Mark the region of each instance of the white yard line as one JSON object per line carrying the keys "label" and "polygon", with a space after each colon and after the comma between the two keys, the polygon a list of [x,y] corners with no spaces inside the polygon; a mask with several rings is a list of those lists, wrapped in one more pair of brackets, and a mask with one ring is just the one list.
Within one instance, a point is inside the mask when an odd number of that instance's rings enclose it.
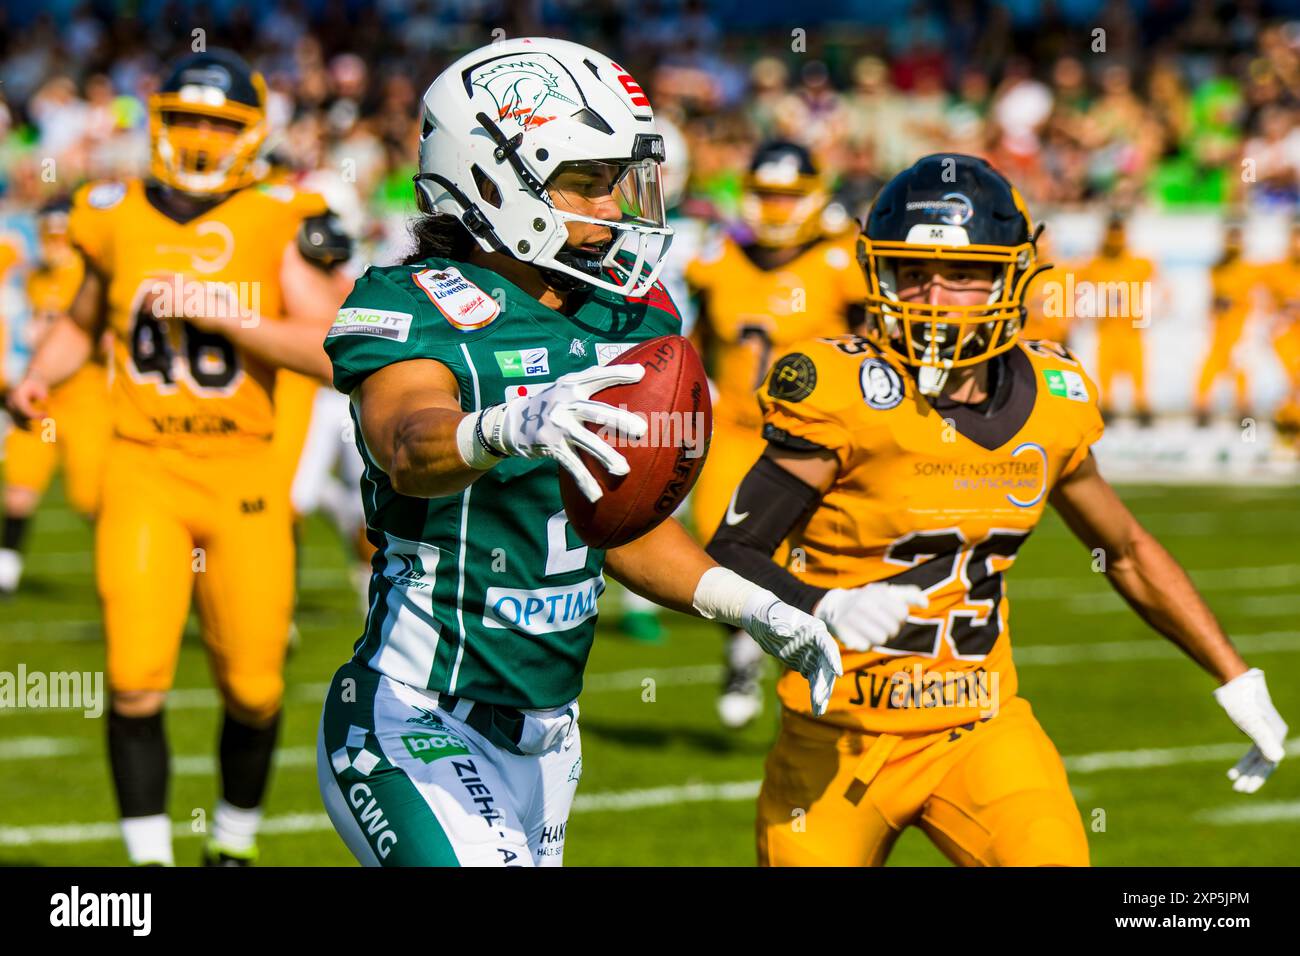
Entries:
{"label": "white yard line", "polygon": [[1221,826],[1245,825],[1300,820],[1300,800],[1289,801],[1255,802],[1227,806],[1198,813],[1194,818],[1203,822]]}
{"label": "white yard line", "polygon": [[[1036,645],[1013,647],[1013,658],[1019,667],[1058,666],[1070,664],[1182,659],[1183,655],[1166,641],[1144,640]],[[720,663],[662,668],[648,668],[591,674],[585,681],[584,694],[634,691],[640,693],[647,678],[655,680],[655,688],[717,683],[723,678],[723,667]],[[1300,652],[1300,632],[1279,631],[1233,636],[1234,644],[1245,654]],[[218,706],[218,697],[214,688],[176,688],[169,694],[167,710],[208,709]],[[328,688],[328,683],[293,684],[288,691],[291,702],[319,704]],[[27,709],[0,708],[0,718],[18,715],[67,714],[71,710],[54,708]]]}
{"label": "white yard line", "polygon": [[[760,791],[758,779],[716,783],[690,783],[652,788],[579,794],[575,800],[572,813],[621,812],[691,803],[752,801]],[[1232,760],[1244,752],[1242,743],[1171,748],[1100,752],[1063,758],[1070,773],[1077,775],[1111,770],[1132,769]],[[95,823],[0,827],[0,847],[107,842],[120,837],[117,822],[99,822]],[[1197,815],[1197,820],[1222,825],[1300,819],[1300,801],[1253,804],[1205,811]],[[266,818],[261,831],[267,835],[324,832],[333,828],[324,813],[295,813]],[[200,775],[212,772],[215,757],[186,756],[174,759],[173,766],[179,772]],[[314,765],[315,748],[291,748],[281,752],[278,766]],[[173,823],[174,838],[194,837],[189,821]],[[1300,737],[1287,741],[1287,753],[1300,754]]]}

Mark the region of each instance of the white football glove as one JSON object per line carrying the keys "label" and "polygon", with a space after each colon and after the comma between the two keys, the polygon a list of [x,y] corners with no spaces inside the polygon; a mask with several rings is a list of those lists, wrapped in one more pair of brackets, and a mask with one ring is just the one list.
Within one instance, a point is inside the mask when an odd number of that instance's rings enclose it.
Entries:
{"label": "white football glove", "polygon": [[863,652],[884,644],[897,634],[913,607],[927,607],[928,599],[919,587],[908,585],[893,585],[885,583],[875,583],[853,589],[831,589],[820,601],[814,611],[816,617],[827,624],[833,634],[849,651]]}
{"label": "white football glove", "polygon": [[808,680],[813,714],[818,717],[826,712],[836,677],[843,674],[838,647],[822,621],[782,601],[772,592],[723,567],[715,566],[704,572],[696,586],[692,605],[703,617],[742,628],[751,635],[765,652],[774,656]]}
{"label": "white football glove", "polygon": [[813,716],[820,716],[826,712],[836,677],[843,673],[839,651],[825,624],[816,618],[778,599],[770,592],[761,589],[749,600],[741,614],[740,626],[751,635],[764,651],[774,656],[808,680]]}
{"label": "white football glove", "polygon": [[1272,703],[1262,670],[1253,668],[1214,690],[1214,696],[1236,726],[1252,740],[1253,745],[1246,754],[1227,774],[1237,792],[1253,793],[1259,789],[1285,755],[1285,743],[1288,727]]}
{"label": "white football glove", "polygon": [[488,451],[501,457],[552,458],[571,475],[587,500],[595,502],[604,494],[596,480],[578,456],[578,448],[589,452],[613,477],[628,474],[629,467],[625,457],[586,427],[586,422],[601,425],[633,440],[645,436],[647,422],[630,412],[590,398],[593,394],[609,387],[640,382],[646,370],[643,365],[615,364],[568,373],[534,392],[488,408],[464,421],[464,429],[474,433],[458,437],[465,460],[474,465],[474,459],[465,453],[466,438],[485,444]]}

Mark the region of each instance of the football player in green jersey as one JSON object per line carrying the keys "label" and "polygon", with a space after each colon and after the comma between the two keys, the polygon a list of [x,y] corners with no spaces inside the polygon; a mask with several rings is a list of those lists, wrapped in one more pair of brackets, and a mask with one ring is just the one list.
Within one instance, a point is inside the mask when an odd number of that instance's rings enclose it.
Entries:
{"label": "football player in green jersey", "polygon": [[[562,40],[524,39],[493,44],[454,62],[426,91],[417,189],[416,249],[403,266],[370,269],[357,283],[326,340],[338,390],[349,394],[365,469],[362,485],[370,539],[376,547],[365,631],[329,689],[318,740],[318,777],[335,828],[360,862],[378,865],[555,865],[562,861],[567,816],[581,771],[577,699],[593,636],[603,568],[633,591],[668,607],[744,627],[768,651],[809,680],[814,713],[821,713],[840,668],[838,648],[823,623],[712,561],[672,518],[630,544],[603,552],[583,545],[569,527],[559,493],[558,468],[565,468],[592,501],[602,492],[576,453],[582,448],[612,474],[626,474],[628,462],[585,423],[641,438],[647,426],[634,415],[590,398],[605,387],[639,381],[643,366],[617,364],[617,354],[641,341],[680,331],[680,317],[656,276],[668,241],[658,174],[664,151],[646,95],[626,71],[595,51]],[[897,594],[882,597],[881,619],[892,637],[907,610]]]}

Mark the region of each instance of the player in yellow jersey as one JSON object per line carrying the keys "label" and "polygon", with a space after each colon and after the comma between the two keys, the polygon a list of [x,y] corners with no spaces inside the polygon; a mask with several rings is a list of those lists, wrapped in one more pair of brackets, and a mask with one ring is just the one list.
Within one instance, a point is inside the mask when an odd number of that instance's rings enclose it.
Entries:
{"label": "player in yellow jersey", "polygon": [[282,668],[293,600],[293,546],[287,494],[272,448],[272,391],[278,366],[324,378],[330,373],[322,342],[347,283],[312,264],[330,219],[320,197],[261,182],[260,149],[266,133],[266,91],[263,79],[234,54],[213,50],[180,60],[150,102],[152,160],[149,179],[87,185],[75,196],[69,231],[86,264],[86,275],[69,316],[56,322],[9,401],[17,415],[31,419],[50,388],[67,379],[88,357],[102,325],[112,332],[110,411],[114,435],[107,454],[96,538],[96,576],[104,613],[111,706],[108,721],[109,756],[128,855],[133,863],[172,863],[171,827],[166,811],[168,752],[162,717],[194,591],[215,681],[225,707],[220,743],[221,792],[203,857],[210,864],[250,863],[274,750],[283,693]]}
{"label": "player in yellow jersey", "polygon": [[1226,229],[1222,256],[1210,271],[1212,333],[1209,348],[1198,379],[1195,401],[1195,407],[1198,424],[1203,427],[1209,424],[1211,400],[1215,384],[1224,374],[1229,374],[1233,383],[1238,419],[1250,416],[1249,383],[1247,366],[1240,360],[1237,352],[1247,318],[1255,304],[1255,294],[1266,286],[1266,273],[1260,266],[1243,260],[1241,226],[1231,225]]}
{"label": "player in yellow jersey", "polygon": [[[1061,296],[1052,294],[1052,284],[1045,278],[1040,277],[1031,280],[1028,284],[1025,296],[1025,324],[1021,334],[1024,338],[1038,340],[1043,339],[1068,346],[1074,315],[1072,307],[1067,307]],[[1037,241],[1037,255],[1043,262],[1051,262],[1052,256],[1047,237],[1043,236]]]}
{"label": "player in yellow jersey", "polygon": [[[97,509],[104,452],[109,435],[106,367],[98,350],[91,360],[50,394],[34,429],[12,429],[5,440],[5,483],[3,503],[3,525],[0,529],[0,594],[16,591],[22,572],[22,548],[32,517],[61,459],[67,496],[72,508],[89,519]],[[67,312],[80,286],[84,272],[82,261],[68,241],[68,202],[54,200],[36,214],[40,257],[27,277],[26,292],[32,315],[24,331],[33,344],[40,342],[57,317]]]}
{"label": "player in yellow jersey", "polygon": [[[698,311],[694,334],[716,389],[713,436],[708,460],[691,496],[693,524],[701,541],[707,541],[724,517],[733,490],[763,450],[761,413],[752,395],[776,356],[790,344],[808,337],[849,331],[866,290],[854,261],[852,239],[825,235],[821,219],[830,197],[824,180],[805,147],[775,140],[758,147],[746,177],[742,211],[746,236],[719,238],[687,265],[685,278]],[[728,639],[726,680],[718,704],[719,715],[726,726],[741,727],[757,716],[763,702],[759,683],[765,655],[744,632],[736,631]]]}
{"label": "player in yellow jersey", "polygon": [[1117,377],[1124,376],[1131,382],[1134,414],[1140,426],[1151,424],[1151,413],[1146,385],[1143,331],[1152,317],[1140,313],[1150,304],[1155,268],[1151,260],[1132,254],[1128,249],[1125,222],[1120,215],[1112,215],[1108,221],[1101,247],[1096,256],[1076,271],[1076,284],[1089,283],[1094,294],[1085,299],[1093,304],[1097,333],[1097,377],[1101,392],[1100,404],[1103,418],[1110,421],[1114,407],[1114,385]]}
{"label": "player in yellow jersey", "polygon": [[1269,289],[1272,295],[1274,314],[1273,346],[1286,375],[1287,393],[1275,413],[1275,422],[1282,436],[1288,441],[1295,442],[1300,451],[1300,224],[1292,224],[1287,258],[1268,268]]}
{"label": "player in yellow jersey", "polygon": [[[1270,703],[1262,672],[1248,669],[1179,565],[1133,517],[1099,473],[1089,447],[1103,433],[1095,387],[1069,352],[1057,343],[1019,340],[1024,289],[1038,266],[1030,217],[1013,187],[985,161],[953,153],[923,158],[884,187],[871,209],[859,249],[869,285],[867,335],[808,340],[779,358],[761,393],[768,446],[733,499],[740,520],[722,526],[708,548],[715,558],[825,621],[847,650],[827,714],[815,722],[786,675],[778,685],[783,710],[780,736],[768,759],[758,806],[758,858],[768,865],[881,865],[904,827],[918,825],[953,862],[964,865],[1086,865],[1088,842],[1058,754],[1017,690],[1003,577],[1049,502],[1088,548],[1104,550],[1108,580],[1146,621],[1183,649],[1222,685],[1214,695],[1255,746],[1229,774],[1237,790],[1254,791],[1282,757],[1287,726]],[[793,574],[768,557],[786,537],[802,560]]]}

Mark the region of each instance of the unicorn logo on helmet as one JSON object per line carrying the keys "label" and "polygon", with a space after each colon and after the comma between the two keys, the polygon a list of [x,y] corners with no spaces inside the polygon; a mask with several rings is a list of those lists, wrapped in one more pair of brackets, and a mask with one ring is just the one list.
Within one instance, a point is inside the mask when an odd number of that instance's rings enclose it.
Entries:
{"label": "unicorn logo on helmet", "polygon": [[556,118],[556,115],[542,115],[541,110],[544,104],[555,101],[571,105],[575,110],[581,107],[580,95],[570,82],[566,91],[562,78],[537,60],[526,58],[496,62],[480,70],[471,80],[472,85],[481,87],[492,97],[497,107],[495,119],[503,125],[508,121],[514,121],[522,131],[537,127]]}

